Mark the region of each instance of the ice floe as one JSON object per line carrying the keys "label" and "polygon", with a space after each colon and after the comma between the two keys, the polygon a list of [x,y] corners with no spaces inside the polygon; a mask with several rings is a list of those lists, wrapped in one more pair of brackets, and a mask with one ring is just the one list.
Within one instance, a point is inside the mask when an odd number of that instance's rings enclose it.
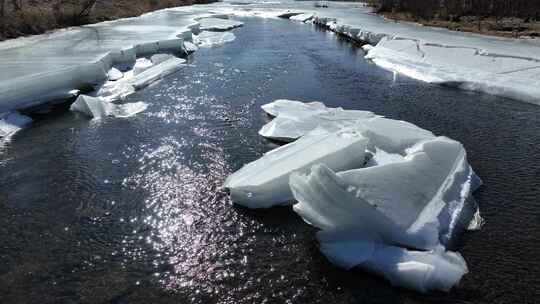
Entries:
{"label": "ice floe", "polygon": [[147,70],[153,66],[155,64],[150,60],[149,59],[142,57],[144,58],[138,58],[135,63],[132,71],[134,76],[136,76]]}
{"label": "ice floe", "polygon": [[292,15],[289,19],[294,21],[305,22],[309,21],[309,20],[313,19],[314,15],[313,13],[303,13],[293,16]]}
{"label": "ice floe", "polygon": [[266,113],[275,117],[272,121],[261,129],[260,133],[295,141],[267,153],[259,159],[245,166],[227,179],[224,186],[230,190],[232,201],[250,208],[265,208],[295,201],[293,208],[306,222],[320,229],[318,236],[321,251],[331,261],[344,268],[360,267],[383,276],[393,284],[423,292],[435,290],[449,291],[468,272],[467,265],[459,253],[446,251],[451,239],[464,229],[478,229],[482,221],[472,194],[481,185],[481,181],[468,163],[464,147],[457,141],[439,136],[410,123],[381,117],[370,112],[329,108],[319,102],[309,103],[287,100],[279,100],[262,106]]}
{"label": "ice floe", "polygon": [[327,132],[316,129],[299,140],[269,152],[259,159],[247,165],[226,179],[224,186],[230,190],[232,200],[236,203],[252,208],[265,208],[277,205],[290,204],[293,198],[289,185],[289,175],[294,171],[307,171],[313,164],[322,163],[335,170],[340,171],[360,167],[365,161],[365,152],[367,140],[355,131],[342,130],[337,132]]}
{"label": "ice floe", "polygon": [[124,74],[119,70],[113,67],[107,72],[108,80],[113,81],[119,80],[120,79],[124,77]]}
{"label": "ice floe", "polygon": [[145,59],[138,62],[144,62],[141,66],[145,65],[145,69],[140,69],[136,74],[134,69],[125,73],[124,72],[124,77],[116,80],[106,82],[97,88],[95,95],[103,98],[107,101],[113,101],[123,99],[136,91],[141,89],[167,76],[176,72],[185,66],[186,60],[169,55],[153,55],[151,60]]}
{"label": "ice floe", "polygon": [[124,118],[132,116],[143,111],[147,108],[147,104],[143,102],[138,102],[122,104],[115,104],[98,97],[93,97],[84,95],[80,95],[72,105],[71,104],[70,111],[79,112],[86,115],[91,118],[99,119],[107,116],[111,116],[120,118]]}
{"label": "ice floe", "polygon": [[[244,24],[239,21],[232,20],[225,18],[210,17],[208,18],[203,18],[198,20],[200,24],[200,31],[225,31],[240,27]],[[225,17],[227,16],[222,16]]]}
{"label": "ice floe", "polygon": [[421,292],[438,291],[448,291],[460,281],[463,276],[469,271],[464,259],[459,253],[440,249],[429,251],[410,250],[400,247],[385,244],[372,235],[361,231],[320,231],[317,235],[320,245],[321,252],[333,263],[347,269],[355,267],[360,267],[374,273],[385,277],[392,285],[407,288]]}
{"label": "ice floe", "polygon": [[216,32],[204,31],[195,36],[194,39],[198,46],[206,48],[223,45],[223,44],[234,41],[236,37],[233,33],[229,32]]}

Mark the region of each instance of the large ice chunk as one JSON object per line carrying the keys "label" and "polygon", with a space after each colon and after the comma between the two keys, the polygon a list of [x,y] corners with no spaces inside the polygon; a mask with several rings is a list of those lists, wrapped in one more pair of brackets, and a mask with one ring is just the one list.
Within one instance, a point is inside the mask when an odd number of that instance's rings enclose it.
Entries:
{"label": "large ice chunk", "polygon": [[312,13],[301,13],[303,14],[298,14],[294,16],[292,16],[288,19],[295,21],[304,22],[310,21],[312,18],[313,20],[314,14]]}
{"label": "large ice chunk", "polygon": [[108,80],[112,81],[116,81],[124,77],[124,74],[119,70],[113,67],[107,72]]}
{"label": "large ice chunk", "polygon": [[158,64],[154,64],[148,59],[142,61],[146,66],[150,61],[150,65],[144,69],[140,68],[138,73],[136,73],[135,69],[124,74],[124,77],[116,81],[108,81],[101,85],[97,90],[96,96],[102,97],[107,101],[115,101],[121,99],[123,99],[137,90],[141,89],[167,76],[176,72],[186,65],[183,65],[187,60],[169,55],[163,55],[161,56],[152,56],[153,60]]}
{"label": "large ice chunk", "polygon": [[137,75],[132,79],[129,80],[130,84],[132,84],[135,89],[140,89],[152,83],[177,71],[183,67],[186,61],[187,60],[175,57],[164,61],[157,65],[155,65]]}
{"label": "large ice chunk", "polygon": [[289,185],[289,176],[294,171],[306,172],[313,164],[321,163],[337,171],[341,171],[361,167],[365,160],[365,151],[367,140],[357,132],[348,130],[343,130],[331,133],[321,132],[317,129],[295,142],[269,152],[259,159],[247,165],[227,178],[223,186],[230,190],[232,201],[250,208],[265,208],[277,205],[290,203],[293,198]]}
{"label": "large ice chunk", "polygon": [[75,102],[71,105],[70,110],[82,113],[92,118],[100,118],[108,116],[123,118],[132,116],[143,111],[147,108],[147,104],[143,102],[139,102],[122,104],[115,104],[108,102],[101,98],[88,96],[84,95],[80,95]]}
{"label": "large ice chunk", "polygon": [[327,107],[323,103],[319,102],[304,102],[292,100],[283,99],[279,99],[272,102],[266,104],[261,107],[266,113],[272,116],[276,117],[281,114],[288,114],[292,112],[294,113],[301,112],[299,113],[308,112],[312,112],[319,113],[327,110]]}
{"label": "large ice chunk", "polygon": [[349,269],[357,266],[382,276],[389,280],[392,285],[403,287],[423,292],[435,290],[448,291],[459,282],[468,271],[466,263],[459,253],[447,251],[441,249],[432,251],[416,251],[394,246],[385,245],[371,235],[355,231],[338,232],[334,231],[322,231],[317,234],[320,245],[320,250],[331,262],[344,268]]}
{"label": "large ice chunk", "polygon": [[328,108],[323,104],[319,102],[303,103],[303,102],[288,100],[276,100],[276,101],[263,105],[262,108],[268,115],[277,116],[258,131],[260,135],[267,138],[284,141],[290,141],[295,140],[319,126],[323,126],[327,131],[336,131],[343,128],[353,126],[360,120],[375,117],[373,113],[368,111],[348,110],[344,110],[341,108]]}
{"label": "large ice chunk", "polygon": [[405,149],[423,140],[435,138],[433,133],[407,122],[380,117],[369,111],[347,110],[340,108],[327,108],[323,103],[303,103],[298,101],[282,100],[277,100],[262,107],[265,112],[276,117],[260,129],[259,134],[267,138],[288,141],[296,140],[308,132],[320,126],[329,131],[335,131],[347,127],[353,127],[359,131],[366,137],[370,139],[370,146],[379,148],[390,153],[403,153]]}
{"label": "large ice chunk", "polygon": [[133,75],[137,75],[152,67],[154,65],[152,61],[148,59],[143,57],[144,58],[138,58],[135,63],[133,69]]}
{"label": "large ice chunk", "polygon": [[222,45],[226,43],[234,41],[236,37],[233,33],[229,32],[216,32],[204,31],[195,37],[194,41],[201,47],[208,48]]}
{"label": "large ice chunk", "polygon": [[358,169],[337,173],[323,165],[315,165],[309,174],[293,173],[290,179],[290,186],[295,198],[299,203],[293,209],[309,223],[324,230],[363,231],[375,233],[384,243],[421,249],[433,249],[441,246],[442,233],[453,234],[452,225],[459,216],[478,179],[467,162],[465,150],[459,142],[442,137],[420,143],[413,147],[403,161],[391,163],[386,165]]}

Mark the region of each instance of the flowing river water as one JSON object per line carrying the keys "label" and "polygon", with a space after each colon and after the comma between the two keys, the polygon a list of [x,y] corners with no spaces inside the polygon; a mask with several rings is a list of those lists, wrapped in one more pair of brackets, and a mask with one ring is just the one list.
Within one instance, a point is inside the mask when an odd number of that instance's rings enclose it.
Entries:
{"label": "flowing river water", "polygon": [[[190,66],[130,97],[128,101],[144,101],[150,105],[146,111],[128,119],[109,118],[92,121],[66,110],[44,115],[35,114],[36,123],[16,134],[0,151],[0,302],[5,303],[534,303],[540,296],[540,263],[536,262],[540,251],[540,107],[495,97],[427,84],[392,74],[364,60],[362,50],[332,33],[308,25],[282,20],[246,18],[244,27],[234,31],[238,39],[221,47],[200,50],[190,57]],[[475,195],[487,224],[480,231],[464,234],[456,245],[468,263],[470,272],[452,292],[423,295],[392,287],[382,279],[359,270],[346,271],[333,266],[319,253],[313,230],[288,207],[252,211],[232,205],[220,187],[227,175],[276,146],[256,134],[267,119],[259,106],[279,98],[324,102],[330,106],[367,110],[392,118],[405,120],[464,143],[471,164],[485,184]]]}

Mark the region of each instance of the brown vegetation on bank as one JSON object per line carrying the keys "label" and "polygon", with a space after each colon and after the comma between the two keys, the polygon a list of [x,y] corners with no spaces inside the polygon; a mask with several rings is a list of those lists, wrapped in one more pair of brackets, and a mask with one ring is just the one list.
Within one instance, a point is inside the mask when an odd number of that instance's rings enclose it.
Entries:
{"label": "brown vegetation on bank", "polygon": [[150,11],[171,7],[201,3],[215,2],[215,0],[0,0],[0,40],[8,39],[26,35],[39,34],[54,29],[93,23],[127,17],[137,16]]}
{"label": "brown vegetation on bank", "polygon": [[538,37],[540,33],[540,1],[522,0],[367,0],[372,6],[376,7],[377,12],[390,19],[418,22],[425,25],[443,27],[458,31],[463,31],[510,37]]}

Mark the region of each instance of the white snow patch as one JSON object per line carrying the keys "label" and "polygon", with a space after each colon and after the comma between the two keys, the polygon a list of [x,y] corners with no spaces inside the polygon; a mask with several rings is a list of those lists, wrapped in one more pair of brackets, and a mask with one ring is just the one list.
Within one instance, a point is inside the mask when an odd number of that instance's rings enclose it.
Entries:
{"label": "white snow patch", "polygon": [[69,110],[82,113],[92,118],[99,119],[107,116],[111,116],[119,118],[123,118],[130,117],[145,110],[147,108],[147,104],[143,102],[139,102],[122,104],[115,104],[98,97],[93,97],[84,95],[80,95],[75,102],[71,106]]}

